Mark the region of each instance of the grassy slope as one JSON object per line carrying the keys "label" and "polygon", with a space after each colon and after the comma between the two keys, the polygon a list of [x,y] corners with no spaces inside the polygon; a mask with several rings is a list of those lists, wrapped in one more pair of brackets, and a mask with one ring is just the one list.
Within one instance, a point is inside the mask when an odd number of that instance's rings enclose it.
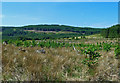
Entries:
{"label": "grassy slope", "polygon": [[[91,69],[87,66],[82,64],[81,61],[86,58],[85,57],[83,54],[79,53],[78,53],[72,48],[64,48],[66,47],[60,48],[43,48],[47,51],[46,52],[45,54],[41,53],[36,53],[37,48],[38,49],[41,49],[41,47],[34,47],[22,48],[27,51],[25,52],[18,49],[21,47],[17,47],[10,45],[6,45],[8,46],[3,45],[3,72],[4,80],[8,80],[12,79],[17,80],[45,80],[47,77],[47,79],[58,80],[62,80],[75,81],[75,80],[79,81],[100,80],[105,81],[103,80],[116,81],[120,81],[118,77],[118,71],[117,64],[118,66],[118,61],[114,56],[114,48],[110,49],[112,50],[108,52],[103,51],[99,51],[102,56],[99,58],[98,63],[95,67]],[[94,43],[98,41],[101,42],[105,41],[112,42],[110,41],[115,42],[115,40],[97,40],[93,39],[95,40],[83,40],[83,42],[86,41],[86,43]],[[81,41],[82,43],[82,40],[78,40],[79,42]],[[77,49],[79,49],[78,47]]]}
{"label": "grassy slope", "polygon": [[104,38],[100,35],[102,34],[96,34],[92,35],[86,36],[86,38]]}

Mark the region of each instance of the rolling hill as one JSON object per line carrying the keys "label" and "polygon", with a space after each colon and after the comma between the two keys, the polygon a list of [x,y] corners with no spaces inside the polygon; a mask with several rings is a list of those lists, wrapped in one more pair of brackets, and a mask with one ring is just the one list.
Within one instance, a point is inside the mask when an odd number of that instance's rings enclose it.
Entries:
{"label": "rolling hill", "polygon": [[[3,39],[29,39],[29,40],[33,39],[37,40],[44,39],[55,39],[64,38],[75,37],[85,35],[91,35],[101,33],[99,32],[103,29],[98,28],[82,27],[77,27],[62,25],[27,25],[29,26],[17,27],[2,27],[2,33],[3,31],[2,35]],[[59,33],[45,33],[45,31],[50,32],[48,31],[61,32]],[[40,31],[42,32],[37,33],[29,30]],[[67,33],[62,33],[62,32],[66,32]]]}

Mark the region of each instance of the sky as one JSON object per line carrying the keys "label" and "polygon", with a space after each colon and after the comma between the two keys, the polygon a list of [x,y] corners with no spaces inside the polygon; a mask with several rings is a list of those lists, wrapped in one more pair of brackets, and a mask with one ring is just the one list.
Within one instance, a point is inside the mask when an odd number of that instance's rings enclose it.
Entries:
{"label": "sky", "polygon": [[106,28],[118,23],[118,2],[3,2],[2,5],[2,15],[0,15],[0,18],[2,18],[2,25],[5,26],[21,26],[28,25],[45,24],[56,24],[67,25],[76,26],[100,28]]}
{"label": "sky", "polygon": [[119,2],[120,0],[0,0],[3,2]]}

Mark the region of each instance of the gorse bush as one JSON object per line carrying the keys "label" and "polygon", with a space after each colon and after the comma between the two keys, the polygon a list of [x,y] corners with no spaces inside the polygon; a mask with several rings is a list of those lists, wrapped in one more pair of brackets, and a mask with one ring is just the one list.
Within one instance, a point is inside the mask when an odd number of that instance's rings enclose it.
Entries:
{"label": "gorse bush", "polygon": [[36,45],[36,44],[35,40],[32,40],[32,46],[35,47]]}
{"label": "gorse bush", "polygon": [[97,49],[93,47],[95,46],[89,46],[88,48],[82,49],[81,48],[81,52],[87,57],[81,62],[84,64],[88,65],[88,67],[90,67],[96,63],[98,62],[95,60],[99,60],[98,59],[101,55],[97,52],[96,51]]}
{"label": "gorse bush", "polygon": [[114,51],[116,59],[118,56],[120,56],[120,47],[118,46],[117,46]]}
{"label": "gorse bush", "polygon": [[18,46],[22,46],[22,41],[15,41],[15,45]]}
{"label": "gorse bush", "polygon": [[24,41],[23,47],[24,45],[24,47],[28,47],[32,44],[28,41]]}
{"label": "gorse bush", "polygon": [[36,46],[41,47],[45,47],[50,48],[51,46],[51,48],[66,47],[66,48],[75,46],[76,47],[84,47],[82,48],[86,47],[90,48],[88,47],[93,48],[95,48],[91,50],[102,50],[102,49],[106,51],[108,51],[112,48],[110,47],[116,47],[116,45],[112,45],[111,43],[103,43],[105,42],[101,43],[97,43],[97,45],[93,44],[85,44],[81,43],[79,44],[73,43],[65,42],[51,41],[53,40],[49,41],[51,40],[45,41],[47,40],[42,41],[28,40],[23,40],[25,41],[21,40],[4,40],[7,41],[8,44],[13,44],[17,46],[32,47],[30,46],[35,47]]}
{"label": "gorse bush", "polygon": [[111,48],[111,44],[105,43],[103,43],[103,50],[107,51],[108,52]]}

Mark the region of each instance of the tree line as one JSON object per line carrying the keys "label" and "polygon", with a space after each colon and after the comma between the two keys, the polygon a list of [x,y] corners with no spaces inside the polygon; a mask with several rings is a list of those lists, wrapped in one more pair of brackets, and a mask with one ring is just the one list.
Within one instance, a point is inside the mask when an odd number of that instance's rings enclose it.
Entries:
{"label": "tree line", "polygon": [[[81,27],[77,27],[62,25],[28,25],[30,26],[16,27],[2,27],[2,38],[5,39],[23,39],[30,40],[34,39],[34,40],[49,39],[56,39],[63,38],[76,37],[84,35],[82,34],[86,35],[90,35],[100,33],[101,29],[97,28],[83,27],[85,28]],[[54,31],[58,32],[61,31],[74,32],[72,33],[56,33],[58,34],[54,33],[50,33],[50,34],[42,32],[41,33],[31,32],[26,30],[30,30],[43,31]]]}
{"label": "tree line", "polygon": [[106,38],[120,38],[120,24],[116,24],[118,25],[114,25],[106,29],[104,29],[101,31],[101,35]]}

